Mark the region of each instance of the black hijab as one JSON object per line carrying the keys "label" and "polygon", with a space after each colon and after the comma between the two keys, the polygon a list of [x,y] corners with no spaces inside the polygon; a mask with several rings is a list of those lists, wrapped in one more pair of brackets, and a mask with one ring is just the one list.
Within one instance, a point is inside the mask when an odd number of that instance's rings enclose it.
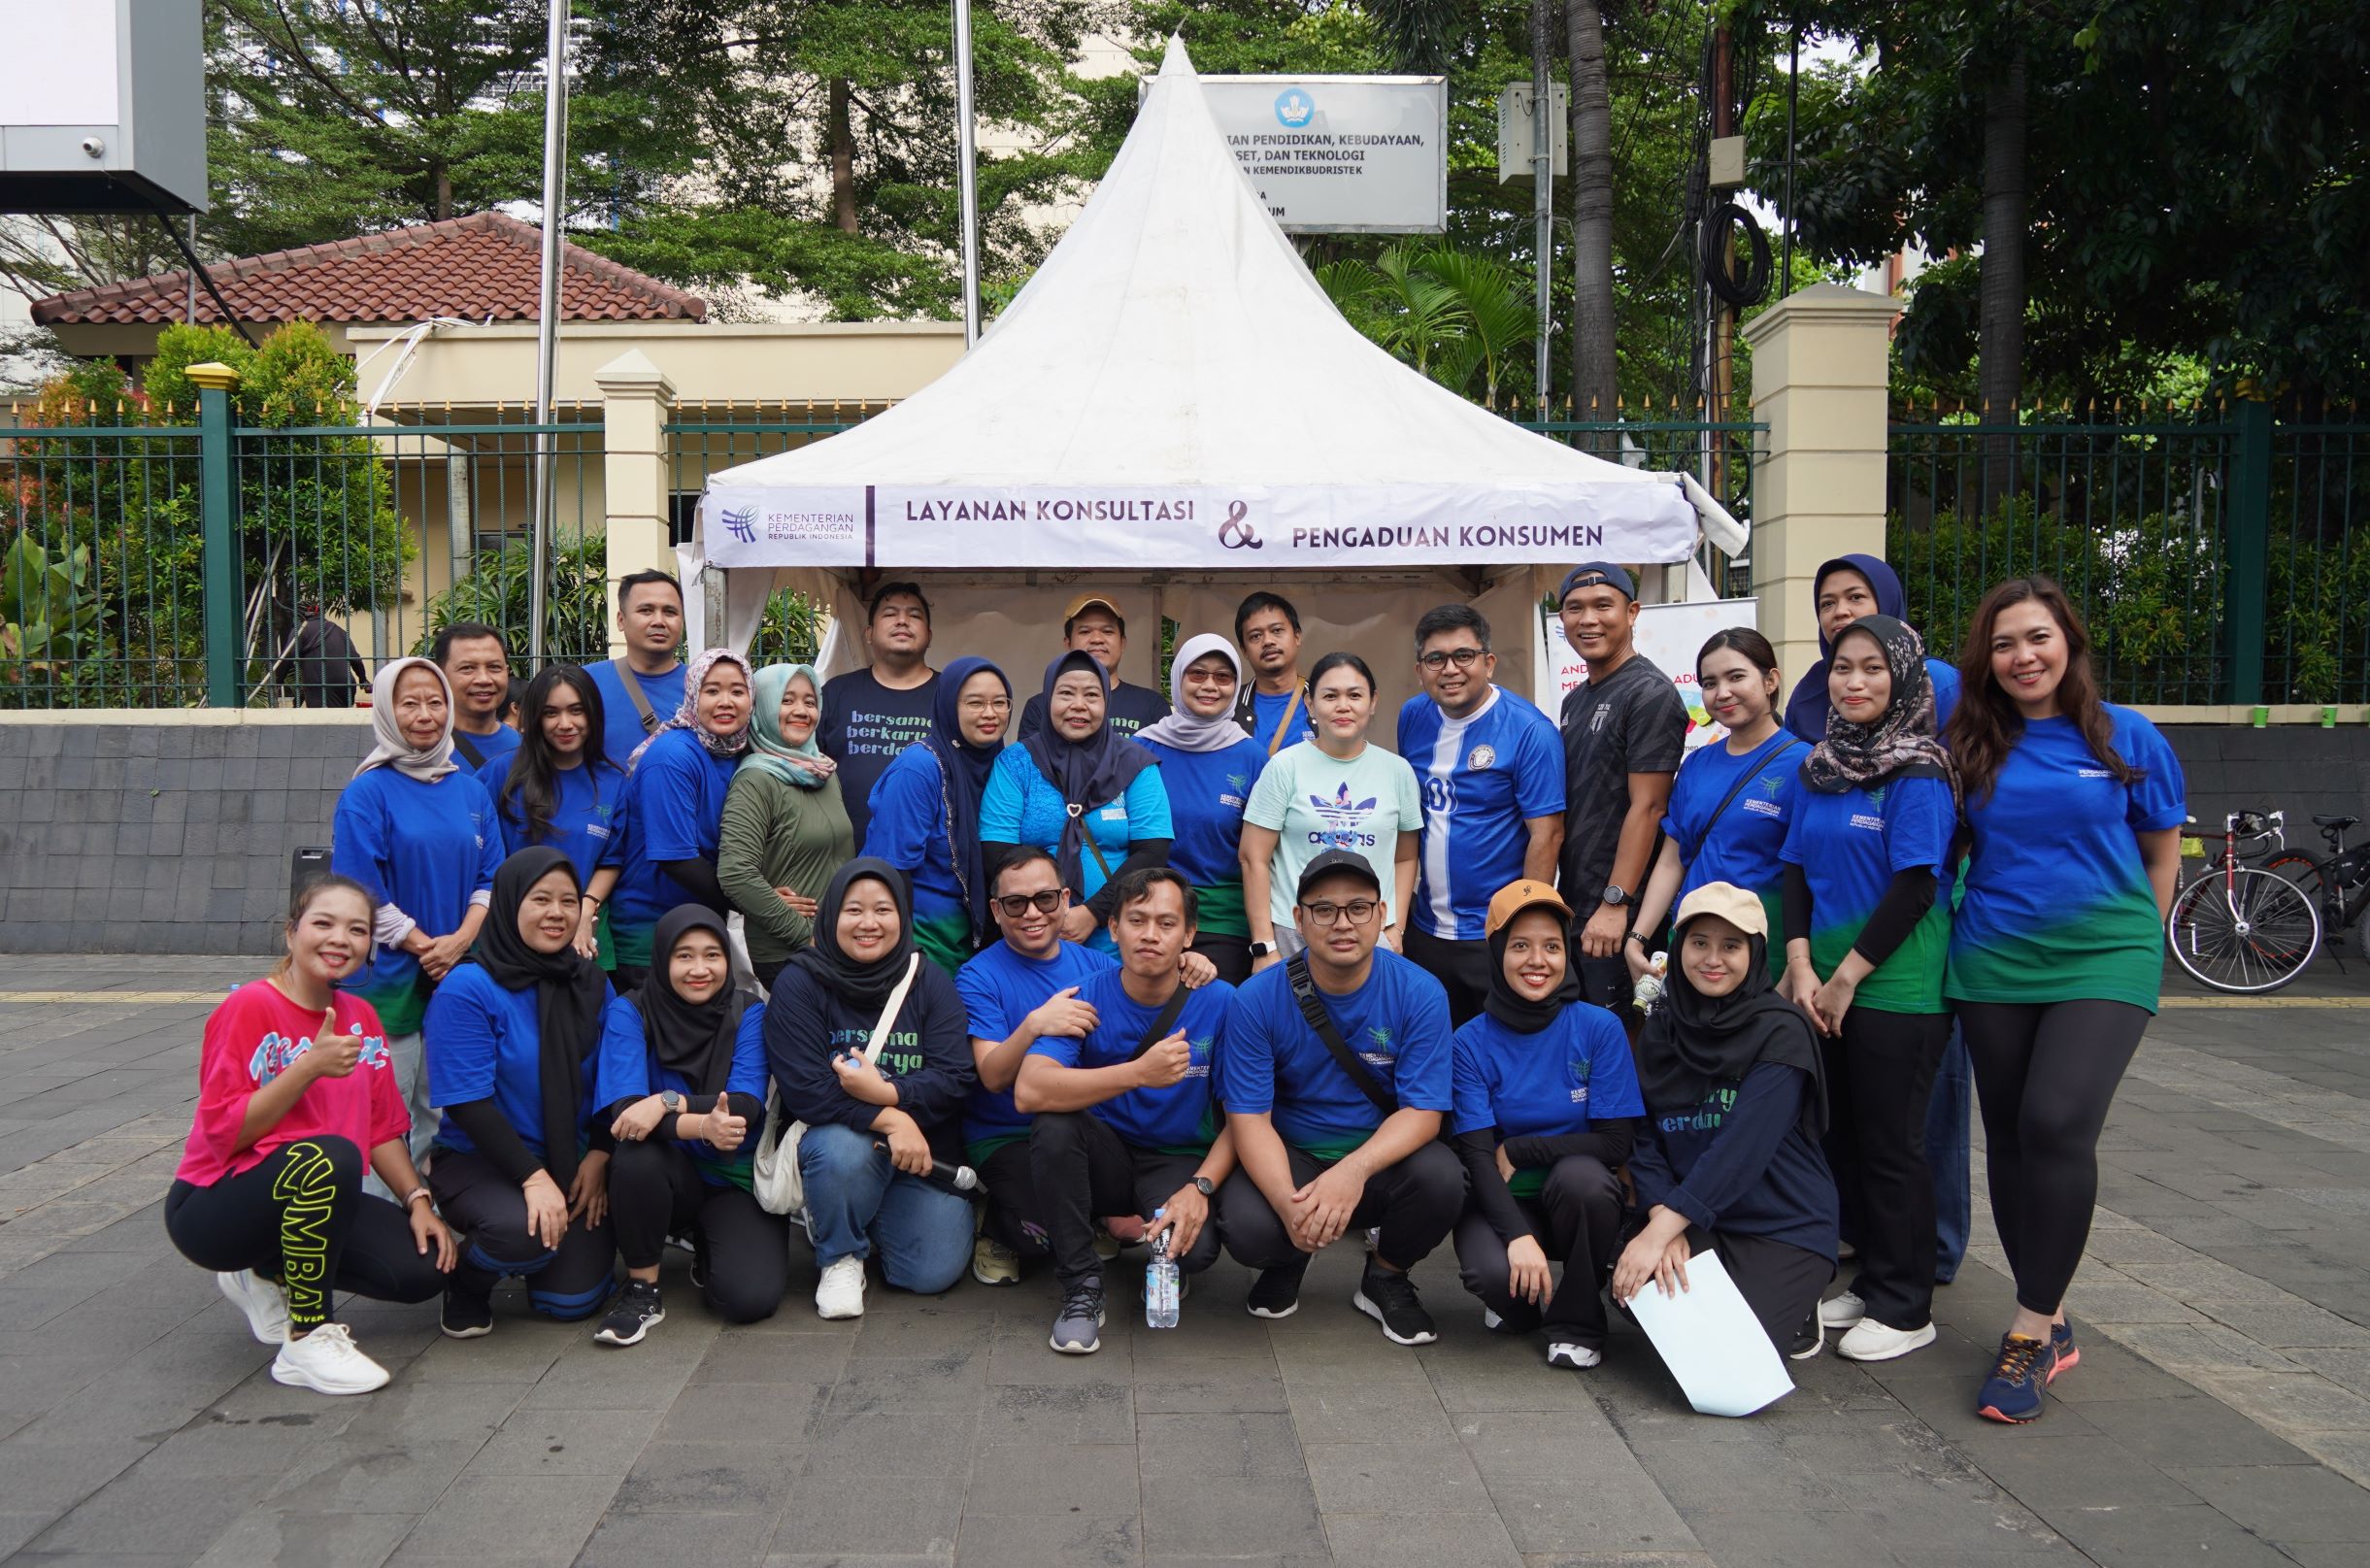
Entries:
{"label": "black hijab", "polygon": [[[1060,793],[1067,809],[1055,857],[1064,884],[1078,892],[1085,891],[1082,857],[1085,840],[1084,813],[1121,797],[1135,777],[1155,762],[1150,751],[1115,736],[1108,716],[1109,676],[1090,653],[1073,650],[1055,658],[1047,668],[1043,687],[1047,711],[1045,726],[1023,743],[1043,778]],[[1052,715],[1053,690],[1061,676],[1074,670],[1089,671],[1104,686],[1106,701],[1105,720],[1085,738],[1073,743],[1057,731]]]}
{"label": "black hijab", "polygon": [[1552,913],[1561,907],[1544,900],[1519,909],[1487,938],[1490,965],[1485,1010],[1492,1018],[1514,1031],[1526,1035],[1536,1034],[1555,1021],[1569,1006],[1583,999],[1582,984],[1572,952],[1567,949],[1563,978],[1555,989],[1537,1003],[1523,998],[1514,988],[1505,975],[1505,954],[1514,922],[1533,907]]}
{"label": "black hijab", "polygon": [[1812,1077],[1798,1124],[1813,1140],[1823,1136],[1828,1118],[1822,1059],[1808,1016],[1776,991],[1767,972],[1765,935],[1752,934],[1750,954],[1740,987],[1719,998],[1706,997],[1689,983],[1679,957],[1686,928],[1674,932],[1662,1004],[1649,1015],[1635,1051],[1642,1096],[1651,1113],[1673,1114],[1694,1111],[1714,1084],[1737,1081],[1764,1060],[1801,1069]]}
{"label": "black hijab", "polygon": [[726,919],[702,905],[683,904],[664,915],[654,929],[651,968],[633,999],[643,1018],[646,1044],[655,1062],[682,1075],[699,1094],[721,1093],[728,1081],[746,1002],[727,976],[725,984],[705,1003],[690,1003],[672,987],[671,951],[689,931],[711,930],[729,954]]}
{"label": "black hijab", "polygon": [[609,993],[606,976],[595,961],[577,952],[572,941],[549,955],[530,948],[519,931],[520,911],[531,888],[551,871],[563,871],[581,891],[581,882],[567,854],[550,846],[534,846],[508,856],[495,873],[487,917],[471,955],[504,990],[516,992],[535,987],[539,1029],[539,1073],[546,1168],[564,1191],[573,1181],[579,1164],[578,1141],[583,1116],[585,1060],[598,1049],[602,1015]]}
{"label": "black hijab", "polygon": [[[843,865],[829,883],[814,922],[814,943],[794,958],[826,990],[857,1009],[880,1008],[904,978],[915,951],[909,884],[904,874],[882,858],[863,855]],[[840,916],[854,884],[865,879],[885,884],[896,905],[899,935],[889,951],[877,960],[862,962],[850,957],[841,947],[837,929]]]}

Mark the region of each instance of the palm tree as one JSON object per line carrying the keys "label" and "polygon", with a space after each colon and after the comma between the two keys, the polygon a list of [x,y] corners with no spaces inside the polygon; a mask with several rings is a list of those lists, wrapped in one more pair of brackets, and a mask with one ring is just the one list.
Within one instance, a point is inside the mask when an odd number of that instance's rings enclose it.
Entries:
{"label": "palm tree", "polygon": [[1571,83],[1571,186],[1575,281],[1572,322],[1574,366],[1572,400],[1582,417],[1611,417],[1617,405],[1618,363],[1615,340],[1616,310],[1612,261],[1614,206],[1609,81],[1600,0],[1567,0],[1566,17]]}

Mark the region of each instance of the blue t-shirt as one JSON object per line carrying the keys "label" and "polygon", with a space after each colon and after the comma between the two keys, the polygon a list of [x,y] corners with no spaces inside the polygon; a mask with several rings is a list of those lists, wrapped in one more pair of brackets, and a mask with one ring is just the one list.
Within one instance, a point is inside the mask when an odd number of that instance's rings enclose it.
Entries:
{"label": "blue t-shirt", "polygon": [[[547,1155],[541,1095],[540,1034],[537,989],[506,990],[480,965],[469,961],[453,968],[429,1002],[423,1032],[430,1102],[440,1108],[490,1099],[523,1143],[540,1159]],[[584,1099],[577,1118],[581,1129],[595,1106],[594,1041],[586,1041]],[[475,1146],[455,1121],[444,1117],[434,1142],[456,1151],[474,1151]]]}
{"label": "blue t-shirt", "polygon": [[1406,702],[1399,713],[1396,749],[1418,776],[1423,810],[1418,880],[1411,916],[1415,927],[1448,942],[1484,940],[1488,903],[1498,890],[1522,878],[1529,842],[1528,818],[1560,817],[1566,807],[1564,751],[1557,726],[1527,700],[1493,685],[1478,711],[1460,719],[1450,719],[1432,697],[1420,693]]}
{"label": "blue t-shirt", "polygon": [[[1303,1017],[1291,990],[1286,964],[1275,964],[1238,987],[1225,1028],[1227,1060],[1218,1087],[1229,1113],[1269,1114],[1284,1141],[1320,1158],[1338,1158],[1362,1144],[1383,1121],[1383,1114],[1340,1066]],[[1452,1039],[1445,991],[1434,978],[1398,954],[1378,947],[1365,984],[1347,997],[1319,993],[1343,1039],[1403,1107],[1446,1113],[1452,1108]]]}
{"label": "blue t-shirt", "polygon": [[[505,854],[491,801],[482,783],[465,772],[450,773],[432,784],[421,783],[387,765],[361,774],[344,787],[334,812],[331,871],[363,884],[375,900],[400,908],[429,937],[448,936],[462,926],[474,892],[488,888]],[[418,1001],[410,1000],[421,976],[417,959],[397,945],[375,946],[368,964],[342,987],[372,1001],[390,1038],[418,1032]]]}
{"label": "blue t-shirt", "polygon": [[1937,778],[1895,778],[1873,789],[1852,788],[1838,795],[1798,788],[1781,860],[1803,866],[1813,898],[1812,930],[1808,933],[1814,969],[1822,980],[1832,975],[1878,906],[1896,872],[1928,868],[1937,875],[1937,894],[1930,910],[1889,957],[1859,984],[1853,1005],[1899,1013],[1929,1014],[1947,1011],[1940,992],[1951,920],[1944,863],[1956,822],[1949,783]]}
{"label": "blue t-shirt", "polygon": [[935,753],[924,746],[914,746],[897,755],[873,788],[860,853],[883,859],[906,872],[911,884],[917,929],[935,929],[946,942],[961,947],[969,937],[968,907],[951,862],[942,769]]}
{"label": "blue t-shirt", "polygon": [[[687,1096],[714,1092],[658,1062],[648,1045],[643,1015],[630,995],[612,998],[604,1011],[598,1057],[592,1067],[591,1106],[606,1114],[611,1107],[670,1089]],[[723,1091],[747,1095],[763,1103],[770,1074],[763,1041],[764,1006],[751,999],[742,1016]],[[761,1128],[751,1125],[740,1148],[730,1154],[720,1153],[703,1138],[678,1139],[706,1185],[751,1187],[755,1148]]]}
{"label": "blue t-shirt", "polygon": [[1158,759],[1174,830],[1168,863],[1200,891],[1200,930],[1231,935],[1249,935],[1243,915],[1239,849],[1246,803],[1267,758],[1262,747],[1248,739],[1214,752],[1184,752],[1138,737],[1136,741]]}
{"label": "blue t-shirt", "polygon": [[585,669],[601,694],[603,705],[603,748],[610,760],[622,770],[649,735],[623,683],[630,680],[638,684],[658,724],[672,718],[683,706],[688,668],[680,662],[667,674],[652,676],[633,672],[623,660],[614,659],[592,663]]}
{"label": "blue t-shirt", "polygon": [[[1233,987],[1220,980],[1189,992],[1173,1029],[1185,1032],[1192,1059],[1183,1080],[1167,1087],[1133,1089],[1093,1106],[1089,1111],[1133,1147],[1172,1153],[1205,1154],[1218,1131],[1219,1064]],[[1083,1038],[1051,1037],[1034,1042],[1029,1052],[1074,1068],[1096,1069],[1129,1062],[1162,1009],[1141,1005],[1126,994],[1120,968],[1113,966],[1089,979],[1080,996],[1098,1010],[1099,1025]]]}
{"label": "blue t-shirt", "polygon": [[1742,757],[1731,754],[1723,741],[1706,745],[1688,754],[1676,775],[1661,830],[1674,841],[1686,871],[1671,909],[1675,910],[1695,887],[1719,881],[1767,896],[1782,884],[1781,851],[1799,786],[1799,768],[1807,754],[1807,745],[1783,728]]}
{"label": "blue t-shirt", "polygon": [[632,865],[649,869],[647,878],[628,877],[635,884],[631,892],[622,884],[613,899],[615,922],[630,926],[649,926],[677,905],[696,901],[694,894],[658,868],[666,861],[699,859],[714,863],[718,854],[722,813],[738,758],[713,755],[691,730],[669,730],[653,741],[632,772],[627,792],[627,812],[632,828],[627,856]]}
{"label": "blue t-shirt", "polygon": [[[1548,1027],[1530,1035],[1516,1031],[1485,1012],[1461,1025],[1453,1037],[1452,1135],[1495,1128],[1500,1142],[1516,1137],[1580,1134],[1598,1123],[1645,1115],[1628,1043],[1620,1022],[1609,1010],[1586,1003],[1573,1003]],[[1534,1196],[1544,1184],[1545,1169],[1519,1169],[1508,1186],[1517,1196]]]}
{"label": "blue t-shirt", "polygon": [[[972,957],[955,977],[956,988],[966,1011],[970,1037],[997,1042],[1009,1039],[1026,1016],[1063,988],[1083,985],[1094,976],[1117,968],[1114,957],[1064,940],[1051,958],[1031,960],[998,940]],[[963,1136],[976,1163],[1004,1143],[1027,1133],[1034,1118],[1018,1111],[1011,1088],[993,1092],[982,1084],[973,1087],[964,1117]]]}
{"label": "blue t-shirt", "polygon": [[[1252,736],[1263,756],[1272,755],[1298,743],[1316,739],[1313,712],[1305,690],[1272,694],[1254,690],[1252,697],[1253,721]],[[1271,743],[1295,696],[1299,698],[1291,732],[1285,735],[1280,743],[1271,747]]]}
{"label": "blue t-shirt", "polygon": [[[464,769],[482,775],[489,768],[504,763],[519,750],[523,740],[520,732],[499,722],[492,732],[482,735],[454,729],[455,746],[454,758]],[[465,740],[475,749],[483,763],[473,763],[467,751],[460,749],[460,743]]]}
{"label": "blue t-shirt", "polygon": [[1990,792],[1966,800],[1973,845],[1951,938],[1948,995],[1960,1001],[2039,1003],[2086,998],[2121,1001],[2154,1011],[2162,968],[2163,930],[2136,835],[2178,827],[2186,820],[2186,784],[2179,758],[2152,721],[2126,707],[2103,704],[2113,725],[2113,750],[2143,777],[2126,786],[2093,756],[2074,721],[2061,716],[2029,722],[2003,761]]}
{"label": "blue t-shirt", "polygon": [[[984,796],[980,817],[981,838],[986,842],[1033,845],[1056,854],[1068,813],[1060,792],[1044,778],[1025,746],[1013,746],[997,757]],[[1089,804],[1083,817],[1084,826],[1114,872],[1137,839],[1174,839],[1174,824],[1168,796],[1158,767],[1144,768],[1117,800]],[[1090,851],[1081,853],[1083,886],[1071,890],[1082,903],[1096,896],[1106,880],[1103,865]],[[1092,944],[1105,951],[1112,948],[1107,932],[1097,930]]]}
{"label": "blue t-shirt", "polygon": [[[588,884],[596,868],[624,864],[623,801],[627,780],[623,773],[601,759],[554,772],[556,799],[545,842],[566,853],[583,884]],[[518,752],[489,762],[477,776],[495,804],[495,819],[506,856],[531,846],[523,801],[514,801],[507,811],[501,795]]]}

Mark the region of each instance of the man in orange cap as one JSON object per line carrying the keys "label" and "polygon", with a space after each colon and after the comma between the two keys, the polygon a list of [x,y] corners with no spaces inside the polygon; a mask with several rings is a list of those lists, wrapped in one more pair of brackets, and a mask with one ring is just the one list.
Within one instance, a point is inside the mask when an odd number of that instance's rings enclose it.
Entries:
{"label": "man in orange cap", "polygon": [[[1108,684],[1107,708],[1111,729],[1118,737],[1126,738],[1169,716],[1172,705],[1156,691],[1121,681],[1118,673],[1126,644],[1125,622],[1114,599],[1089,591],[1074,598],[1065,609],[1063,627],[1065,649],[1089,653],[1104,670]],[[1043,728],[1047,717],[1043,693],[1028,698],[1015,738],[1024,742]]]}

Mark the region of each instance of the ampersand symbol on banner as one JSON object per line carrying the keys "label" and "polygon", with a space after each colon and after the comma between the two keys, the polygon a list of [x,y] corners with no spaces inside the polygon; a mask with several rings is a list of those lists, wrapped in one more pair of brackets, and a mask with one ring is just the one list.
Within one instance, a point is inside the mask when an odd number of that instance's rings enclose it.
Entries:
{"label": "ampersand symbol on banner", "polygon": [[1230,550],[1246,548],[1262,549],[1264,544],[1252,526],[1244,520],[1248,511],[1247,504],[1239,500],[1229,503],[1227,515],[1221,523],[1218,537],[1222,547]]}

